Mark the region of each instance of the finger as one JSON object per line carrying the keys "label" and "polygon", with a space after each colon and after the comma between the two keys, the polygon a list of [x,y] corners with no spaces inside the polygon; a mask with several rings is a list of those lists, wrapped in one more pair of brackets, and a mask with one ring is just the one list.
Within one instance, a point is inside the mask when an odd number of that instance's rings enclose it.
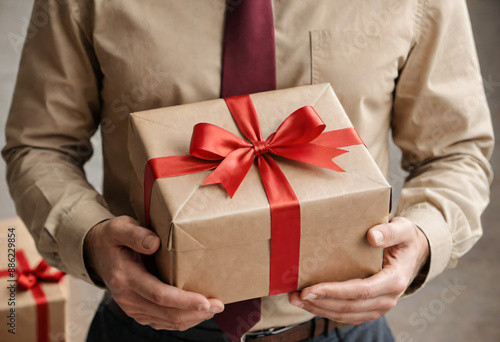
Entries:
{"label": "finger", "polygon": [[[393,308],[397,303],[397,296],[393,295],[386,295],[374,298],[370,298],[365,300],[333,299],[319,299],[307,301],[300,301],[301,306],[305,307],[308,303],[327,310],[339,313],[358,313],[372,311],[387,311]],[[297,304],[297,298],[293,298],[292,304]]]}
{"label": "finger", "polygon": [[289,303],[296,306],[301,307],[303,306],[302,302],[302,298],[300,297],[301,293],[299,292],[291,292],[293,293],[289,293],[288,296]]}
{"label": "finger", "polygon": [[202,322],[191,322],[193,323],[188,323],[184,324],[181,326],[172,326],[161,324],[154,323],[148,324],[142,324],[144,325],[148,325],[152,328],[156,330],[160,330],[179,331],[184,331],[197,325]]}
{"label": "finger", "polygon": [[113,237],[114,241],[119,245],[128,247],[141,254],[152,254],[160,247],[160,239],[154,232],[146,228],[139,226],[137,222],[131,218],[127,217],[119,217],[110,222],[109,234]]}
{"label": "finger", "polygon": [[386,312],[376,311],[359,312],[349,313],[341,313],[332,311],[316,306],[311,303],[306,303],[303,309],[317,316],[324,317],[337,322],[351,324],[359,324],[368,321],[375,320],[381,317]]}
{"label": "finger", "polygon": [[165,324],[162,322],[157,323],[155,322],[148,324],[146,324],[156,330],[168,330],[185,331],[201,323],[203,321],[196,321],[192,322],[187,322],[180,324]]}
{"label": "finger", "polygon": [[396,217],[389,223],[375,226],[370,229],[367,236],[369,242],[373,247],[385,248],[409,242],[414,238],[415,231],[415,227],[413,223],[406,219],[401,217]]}
{"label": "finger", "polygon": [[122,309],[130,316],[139,321],[139,317],[148,318],[147,322],[142,320],[142,324],[147,324],[154,323],[172,326],[184,324],[190,322],[201,322],[211,318],[216,314],[209,311],[187,310],[166,307],[157,305],[147,300],[141,296],[133,292],[129,292],[126,297],[122,296],[115,299]]}
{"label": "finger", "polygon": [[390,294],[394,294],[398,295],[404,291],[408,285],[403,277],[398,277],[396,272],[389,268],[386,268],[378,273],[370,277],[363,279],[356,279],[340,282],[324,283],[316,284],[301,291],[300,298],[304,300],[308,300],[328,298],[333,299],[368,299]]}
{"label": "finger", "polygon": [[223,311],[224,311],[225,307],[224,305],[219,299],[210,298],[209,297],[210,309],[209,311],[213,313],[219,313]]}
{"label": "finger", "polygon": [[224,307],[221,301],[215,300],[211,302],[204,296],[200,294],[179,289],[161,282],[159,279],[147,272],[141,264],[131,263],[129,270],[130,277],[128,281],[131,290],[135,292],[154,304],[166,307],[171,307],[180,309],[184,309],[204,311],[209,311],[213,305],[222,311]]}
{"label": "finger", "polygon": [[206,320],[205,319],[201,320],[181,322],[177,323],[164,321],[153,316],[147,315],[138,315],[137,317],[133,317],[135,321],[142,325],[148,325],[157,330],[176,330],[183,331],[195,326]]}
{"label": "finger", "polygon": [[365,302],[371,302],[376,305],[367,305],[375,307],[371,310],[357,310],[355,306],[351,305],[346,305],[335,308],[335,305],[333,301],[324,299],[312,301],[303,301],[301,308],[318,316],[325,317],[338,322],[353,324],[358,324],[379,318],[395,306],[388,296],[387,301],[383,300],[378,303],[374,303],[374,299],[368,300],[361,300],[360,303]]}

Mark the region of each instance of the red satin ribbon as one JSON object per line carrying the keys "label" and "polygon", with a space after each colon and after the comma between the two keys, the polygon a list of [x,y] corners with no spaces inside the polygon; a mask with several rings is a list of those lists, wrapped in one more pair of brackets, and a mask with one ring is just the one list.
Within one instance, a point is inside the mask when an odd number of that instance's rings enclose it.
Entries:
{"label": "red satin ribbon", "polygon": [[154,181],[159,178],[177,176],[215,169],[201,185],[215,184],[220,183],[232,198],[245,177],[256,157],[261,178],[271,207],[271,245],[270,268],[270,286],[269,295],[296,291],[298,283],[298,269],[300,250],[300,207],[298,199],[282,171],[271,156],[273,154],[340,172],[344,171],[331,160],[347,151],[338,148],[363,143],[353,127],[322,133],[326,126],[312,107],[308,106],[300,108],[286,118],[279,128],[264,141],[262,135],[258,118],[249,94],[224,98],[229,109],[241,132],[248,140],[241,139],[229,131],[209,123],[200,123],[194,126],[189,155],[163,157],[150,159],[145,167],[144,190],[145,219],[148,226],[150,221],[150,198]]}
{"label": "red satin ribbon", "polygon": [[[36,303],[37,309],[37,338],[38,342],[49,342],[49,321],[48,302],[41,285],[40,281],[49,282],[59,282],[65,274],[59,270],[55,270],[51,267],[43,260],[33,269],[31,269],[24,251],[21,250],[16,253],[16,258],[18,265],[16,269],[17,281],[16,280],[18,288],[23,291],[30,290],[32,293]],[[2,270],[0,273],[0,277],[4,277],[9,275],[8,270]]]}

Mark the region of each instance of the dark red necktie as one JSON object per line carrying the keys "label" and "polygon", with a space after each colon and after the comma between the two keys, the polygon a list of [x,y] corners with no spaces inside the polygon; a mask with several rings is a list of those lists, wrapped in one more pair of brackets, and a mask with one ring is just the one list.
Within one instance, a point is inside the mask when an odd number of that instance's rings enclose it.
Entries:
{"label": "dark red necktie", "polygon": [[[240,0],[235,3],[227,2],[226,10],[222,74],[221,97],[248,94],[276,89],[276,65],[273,12],[271,0]],[[240,337],[253,327],[261,318],[260,298],[225,305],[225,311],[215,316],[215,320],[231,341],[238,341]]]}
{"label": "dark red necktie", "polygon": [[222,77],[221,96],[226,97],[267,91],[276,89],[276,66],[273,13],[271,0],[241,0],[231,6],[229,0],[226,10]]}

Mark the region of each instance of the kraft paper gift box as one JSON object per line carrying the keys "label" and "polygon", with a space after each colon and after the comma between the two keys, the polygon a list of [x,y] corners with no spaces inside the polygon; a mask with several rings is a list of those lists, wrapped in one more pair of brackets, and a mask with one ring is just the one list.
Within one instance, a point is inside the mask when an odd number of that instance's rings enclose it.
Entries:
{"label": "kraft paper gift box", "polygon": [[[43,259],[38,253],[32,236],[19,218],[0,220],[0,334],[0,341],[31,342],[60,342],[65,341],[65,306],[67,295],[67,291],[61,278],[63,274],[50,266],[46,268],[39,266]],[[24,281],[30,283],[31,288],[22,287],[18,283],[22,281],[18,272],[12,279],[8,271],[10,267],[9,262],[15,246],[16,266],[19,272],[21,268],[34,272],[25,273]],[[15,334],[8,331],[13,328],[15,323]],[[38,266],[38,271],[34,271]]]}
{"label": "kraft paper gift box", "polygon": [[[151,227],[160,237],[161,243],[156,259],[160,278],[168,284],[216,298],[226,303],[302,289],[316,283],[367,277],[381,270],[382,250],[370,246],[366,238],[367,231],[374,225],[387,222],[390,210],[391,188],[362,142],[349,143],[358,138],[330,84],[320,84],[230,98],[228,103],[221,99],[132,113],[130,117],[128,148],[134,172],[131,183],[131,202],[142,225]],[[267,153],[268,146],[257,143],[244,142],[243,154],[252,159],[260,154],[259,163],[273,159],[288,181],[300,204],[291,215],[277,203],[272,214],[257,162],[253,163],[236,191],[225,183],[248,164],[236,159],[236,167],[229,172],[218,172],[223,185],[201,185],[215,171],[211,170],[174,176],[179,165],[170,164],[171,156],[189,155],[193,128],[201,122],[215,125],[248,142],[233,118],[234,111],[240,111],[246,121],[245,108],[250,111],[253,103],[264,140],[279,127],[286,118],[300,108],[298,116],[294,114],[295,126],[285,133],[276,134],[273,139],[286,140],[310,125],[301,121],[302,115],[309,116],[312,107],[326,125],[324,132],[335,131],[326,142],[341,140],[346,130],[352,135],[340,146],[344,153],[327,160],[337,165],[331,169]],[[209,125],[203,125],[203,132],[193,139],[194,149],[214,160],[213,154],[204,150],[214,144],[225,145],[218,140],[227,134]],[[285,191],[280,183],[273,195],[281,197]],[[309,145],[299,159],[306,159],[316,154],[307,150]],[[221,163],[211,160],[206,165]],[[275,188],[271,179],[268,187]],[[295,143],[306,143],[299,139]],[[230,110],[228,106],[239,108]]]}

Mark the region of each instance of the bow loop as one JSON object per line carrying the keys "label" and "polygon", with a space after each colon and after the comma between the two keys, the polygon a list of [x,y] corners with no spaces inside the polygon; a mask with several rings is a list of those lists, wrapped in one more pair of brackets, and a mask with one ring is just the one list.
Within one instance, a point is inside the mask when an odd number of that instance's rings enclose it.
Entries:
{"label": "bow loop", "polygon": [[274,133],[268,138],[268,142],[271,147],[280,147],[308,143],[320,136],[326,127],[326,126],[314,109],[310,106],[305,106],[298,109],[287,117]]}
{"label": "bow loop", "polygon": [[[252,156],[257,157],[267,153],[271,153],[295,160],[342,172],[343,170],[331,160],[346,152],[328,144],[321,140],[322,144],[310,144],[321,136],[326,126],[312,106],[301,107],[287,117],[274,133],[272,133],[264,142],[263,139],[257,114],[249,95],[243,95],[224,98],[230,111],[241,132],[251,143],[240,138],[224,129],[214,125],[205,123],[197,124],[193,130],[190,152],[195,157],[206,160],[221,160],[221,162],[205,180],[202,185],[221,183],[232,198],[252,165]],[[249,154],[247,148],[253,148],[254,154]]]}
{"label": "bow loop", "polygon": [[46,260],[41,260],[39,264],[37,266],[34,273],[39,280],[47,282],[57,282],[62,279],[62,278],[65,274],[65,273],[50,266],[44,261]]}
{"label": "bow loop", "polygon": [[30,268],[27,263],[27,259],[25,258],[24,254],[16,253],[17,258],[20,259],[19,266],[16,270],[17,277],[17,281],[18,285],[21,290],[28,290],[34,287],[37,283],[41,281],[46,282],[56,282],[60,281],[65,274],[62,272],[53,268],[46,263],[45,260],[41,260],[38,265],[34,268]]}
{"label": "bow loop", "polygon": [[251,144],[228,131],[218,126],[207,123],[200,123],[194,126],[191,141],[190,150],[190,154],[198,158],[206,160],[222,160],[235,150],[240,148],[251,147]]}
{"label": "bow loop", "polygon": [[45,273],[46,271],[50,271],[50,266],[42,259],[36,267],[34,271],[37,274],[41,275]]}

